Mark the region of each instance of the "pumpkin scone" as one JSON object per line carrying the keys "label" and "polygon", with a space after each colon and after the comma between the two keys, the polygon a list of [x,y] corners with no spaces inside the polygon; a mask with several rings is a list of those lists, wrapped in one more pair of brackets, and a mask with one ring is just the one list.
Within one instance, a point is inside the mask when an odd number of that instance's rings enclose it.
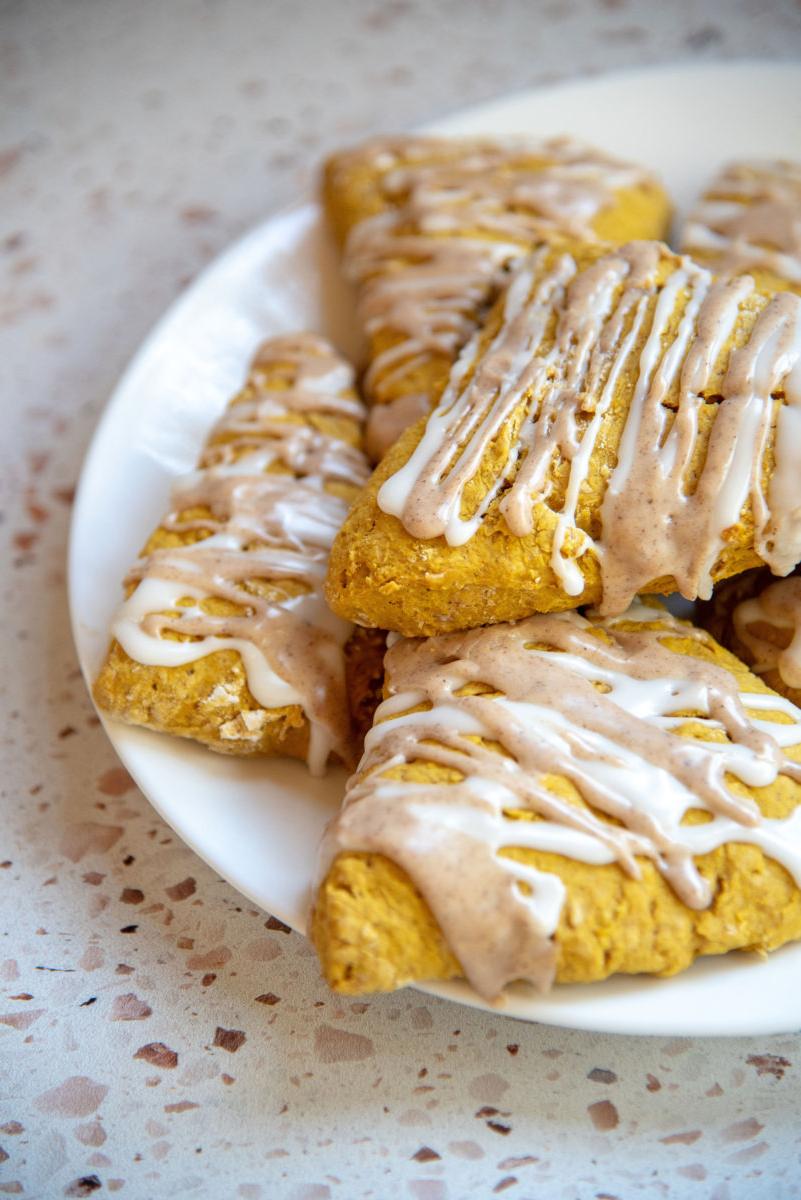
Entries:
{"label": "pumpkin scone", "polygon": [[710,601],[698,606],[697,619],[718,641],[734,653],[771,688],[801,707],[801,573],[798,568],[788,577],[776,580],[766,569],[756,569],[725,581],[716,588]]}
{"label": "pumpkin scone", "polygon": [[591,982],[618,973],[672,974],[687,968],[697,956],[740,950],[771,951],[801,933],[801,710],[771,691],[707,634],[645,602],[614,618],[561,613],[425,640],[396,639],[386,657],[386,691],[358,771],[349,783],[343,808],[326,833],[310,930],[328,983],[340,993],[386,991],[411,982],[464,976],[485,999],[496,1000],[511,981],[524,980],[544,990],[553,982]]}
{"label": "pumpkin scone", "polygon": [[688,217],[681,234],[681,249],[720,274],[751,274],[760,286],[776,291],[787,289],[801,294],[801,162],[779,161],[745,161],[730,164],[717,175]]}
{"label": "pumpkin scone", "polygon": [[171,511],[149,540],[126,582],[126,598],[111,624],[113,640],[93,690],[100,708],[124,721],[199,740],[215,750],[231,754],[276,754],[305,758],[314,772],[322,771],[331,753],[348,763],[358,755],[348,698],[358,723],[363,721],[383,653],[383,635],[358,631],[328,610],[322,592],[329,547],[369,469],[361,448],[363,408],[353,389],[353,369],[322,339],[306,334],[268,339],[255,354],[244,389],[236,395],[209,437],[197,470],[174,484]]}
{"label": "pumpkin scone", "polygon": [[368,420],[367,448],[378,459],[406,427],[431,409],[445,386],[452,363],[507,279],[509,270],[531,249],[557,234],[581,240],[614,242],[665,236],[670,215],[669,199],[655,177],[641,167],[617,161],[597,150],[565,138],[545,141],[399,137],[375,140],[332,156],[324,172],[324,203],[331,223],[344,248],[344,271],[357,288],[359,319],[369,341],[364,393],[373,407]]}
{"label": "pumpkin scone", "polygon": [[801,439],[796,434],[801,403],[801,299],[790,293],[768,294],[746,277],[716,280],[708,270],[654,242],[634,242],[616,249],[571,244],[543,246],[522,265],[485,324],[460,354],[437,409],[399,439],[360,496],[332,547],[326,591],[334,611],[361,624],[420,636],[596,603],[606,615],[623,611],[637,593],[679,591],[689,599],[709,597],[714,581],[766,562],[776,574],[787,574],[801,558],[801,526],[795,492],[801,467]]}

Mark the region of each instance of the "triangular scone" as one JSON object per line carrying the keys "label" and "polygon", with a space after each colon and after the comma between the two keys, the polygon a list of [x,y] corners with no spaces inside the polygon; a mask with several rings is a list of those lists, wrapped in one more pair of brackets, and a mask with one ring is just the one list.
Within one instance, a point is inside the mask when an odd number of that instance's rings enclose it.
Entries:
{"label": "triangular scone", "polygon": [[149,540],[127,582],[127,597],[112,623],[113,642],[93,689],[99,707],[126,721],[201,741],[215,750],[233,754],[280,754],[307,758],[312,770],[321,771],[330,753],[351,762],[357,750],[347,701],[351,689],[358,721],[384,646],[364,637],[328,610],[322,592],[328,549],[368,469],[361,447],[363,409],[353,390],[353,370],[327,343],[311,334],[274,338],[262,344],[253,361],[245,387],[233,400],[207,442],[198,470],[175,483],[170,514]]}
{"label": "triangular scone", "polygon": [[792,290],[801,295],[801,163],[784,161],[747,161],[730,164],[718,174],[690,214],[681,232],[681,249],[718,273],[751,274],[759,285],[770,290]]}
{"label": "triangular scone", "polygon": [[801,298],[786,292],[771,298],[745,278],[716,282],[707,270],[655,243],[639,242],[614,250],[556,245],[536,251],[522,267],[480,331],[461,354],[437,410],[404,435],[389,453],[356,503],[332,549],[326,592],[334,610],[358,623],[418,636],[597,603],[608,613],[623,611],[637,593],[681,591],[688,598],[709,596],[713,581],[766,561],[777,574],[787,573],[801,557],[801,512],[797,498],[801,449]]}
{"label": "triangular scone", "polygon": [[358,771],[349,783],[343,809],[327,831],[311,929],[327,981],[339,992],[386,991],[416,980],[445,979],[464,974],[486,999],[495,999],[507,983],[521,978],[545,989],[551,982],[590,982],[617,973],[674,974],[699,956],[739,949],[771,950],[801,933],[801,711],[773,693],[706,633],[640,601],[618,619],[562,613],[426,640],[396,640],[386,656],[385,695]]}
{"label": "triangular scone", "polygon": [[597,150],[569,140],[461,140],[415,137],[378,139],[330,158],[324,180],[325,206],[334,228],[344,245],[344,271],[357,286],[360,321],[369,339],[369,363],[364,382],[366,398],[375,406],[368,421],[367,450],[379,458],[409,424],[431,409],[444,388],[452,362],[505,282],[509,270],[529,250],[558,233],[579,240],[600,240],[615,244],[635,238],[663,238],[671,214],[668,198],[656,179],[642,168],[614,160]]}
{"label": "triangular scone", "polygon": [[790,576],[777,580],[764,568],[750,571],[725,581],[716,588],[710,601],[698,606],[697,619],[720,642],[734,653],[771,688],[801,707],[801,569],[797,568]]}

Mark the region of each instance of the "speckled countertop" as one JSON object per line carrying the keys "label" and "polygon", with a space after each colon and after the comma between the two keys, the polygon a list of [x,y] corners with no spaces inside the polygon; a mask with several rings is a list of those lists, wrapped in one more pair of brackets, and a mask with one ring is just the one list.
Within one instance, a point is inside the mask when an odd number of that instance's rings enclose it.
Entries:
{"label": "speckled countertop", "polygon": [[519,1200],[695,1196],[710,1200],[800,1197],[801,1044],[797,1037],[704,1041],[595,1036],[515,1023],[407,992],[369,1002],[342,1002],[326,992],[308,943],[244,901],[159,821],[116,759],[96,720],[77,668],[67,621],[63,562],[72,493],[90,432],[120,371],[148,328],[193,275],[237,234],[309,186],[315,163],[329,147],[378,129],[401,128],[505,91],[566,76],[671,59],[799,56],[801,7],[789,0],[493,2],[177,0],[1,0],[0,19],[0,376],[2,380],[3,704],[0,841],[0,1195],[165,1197],[446,1200],[502,1194]]}

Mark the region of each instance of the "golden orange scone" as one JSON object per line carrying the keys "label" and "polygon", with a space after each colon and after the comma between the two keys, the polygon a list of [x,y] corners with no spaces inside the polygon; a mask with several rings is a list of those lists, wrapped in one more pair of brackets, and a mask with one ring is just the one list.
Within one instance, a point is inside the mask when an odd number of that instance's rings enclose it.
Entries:
{"label": "golden orange scone", "polygon": [[413,136],[378,139],[332,156],[324,172],[324,202],[329,219],[344,249],[344,270],[357,289],[360,321],[368,337],[368,367],[364,382],[366,398],[374,407],[368,420],[367,451],[379,459],[405,428],[434,405],[445,385],[452,362],[505,282],[512,267],[535,246],[559,233],[580,240],[616,242],[665,236],[670,216],[670,201],[654,176],[640,167],[617,161],[597,150],[569,140],[451,139]]}
{"label": "golden orange scone", "polygon": [[716,588],[710,601],[698,606],[697,621],[721,643],[734,653],[771,688],[801,707],[801,571],[797,568],[790,576],[777,580],[765,569],[752,570],[722,583]]}
{"label": "golden orange scone", "polygon": [[730,164],[717,175],[690,214],[681,232],[681,249],[718,273],[750,274],[761,287],[776,291],[788,289],[801,295],[801,162],[756,160]]}
{"label": "golden orange scone", "polygon": [[126,599],[113,620],[111,646],[93,688],[101,709],[126,721],[197,740],[218,751],[233,754],[278,754],[306,758],[314,772],[322,770],[330,753],[349,763],[358,753],[358,733],[380,674],[383,638],[358,632],[328,610],[321,591],[330,544],[369,469],[361,449],[363,408],[353,389],[353,371],[324,340],[308,334],[273,338],[259,347],[246,382],[211,434],[197,470],[174,484],[171,511],[149,540],[126,582]]}
{"label": "golden orange scone", "polygon": [[561,613],[425,640],[395,640],[386,657],[386,695],[340,814],[327,831],[311,930],[326,978],[333,989],[347,993],[389,990],[414,981],[465,976],[485,998],[494,999],[515,979],[546,988],[553,982],[591,982],[616,973],[674,974],[700,956],[736,950],[770,951],[801,934],[801,711],[769,689],[707,634],[639,600],[617,619]]}
{"label": "golden orange scone", "polygon": [[716,281],[707,270],[653,242],[635,242],[613,250],[569,243],[540,248],[519,270],[482,328],[459,356],[438,407],[394,446],[359,497],[332,548],[326,591],[334,611],[360,624],[419,636],[597,603],[605,613],[621,612],[638,593],[679,591],[688,598],[710,596],[713,582],[764,562],[783,575],[801,558],[801,523],[795,518],[801,447],[795,428],[801,395],[801,299],[787,292],[771,297],[745,278]]}

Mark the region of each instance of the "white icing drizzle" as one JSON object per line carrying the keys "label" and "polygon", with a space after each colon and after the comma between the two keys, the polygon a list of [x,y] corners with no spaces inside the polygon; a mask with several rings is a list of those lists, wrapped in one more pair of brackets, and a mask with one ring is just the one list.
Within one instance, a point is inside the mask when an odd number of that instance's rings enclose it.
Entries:
{"label": "white icing drizzle", "polygon": [[[364,484],[370,471],[362,452],[333,435],[321,433],[301,419],[318,414],[360,420],[364,410],[353,394],[353,372],[323,340],[307,334],[275,338],[263,344],[254,358],[245,391],[231,403],[214,430],[196,471],[178,480],[173,488],[172,510],[161,526],[172,533],[196,535],[192,542],[154,550],[133,569],[128,581],[137,584],[114,618],[112,634],[130,657],[149,666],[177,667],[222,650],[236,650],[241,657],[251,695],[265,709],[300,704],[310,723],[309,767],[320,774],[332,750],[348,760],[349,723],[343,650],[352,626],[331,614],[321,593],[331,544],[347,513],[348,503],[328,490],[330,484]],[[259,581],[292,584],[284,599],[268,599],[260,592]]]}
{"label": "white icing drizzle", "polygon": [[773,273],[794,285],[801,285],[801,164],[783,161],[735,163],[722,170],[694,209],[683,230],[682,250],[713,264],[716,272],[738,273],[762,269]]}
{"label": "white icing drizzle", "polygon": [[[784,756],[782,748],[801,744],[801,710],[771,693],[739,694],[735,677],[714,662],[669,648],[669,638],[692,639],[708,647],[712,639],[664,612],[638,603],[628,614],[605,620],[564,613],[423,640],[396,639],[386,655],[387,698],[379,708],[357,773],[349,783],[343,809],[326,834],[322,855],[323,878],[338,853],[377,852],[397,862],[419,888],[472,985],[485,997],[496,998],[508,981],[523,979],[545,988],[552,982],[555,960],[554,936],[565,899],[565,885],[557,874],[529,867],[501,853],[508,846],[542,850],[590,864],[617,863],[630,877],[641,878],[640,858],[650,861],[689,908],[704,909],[713,897],[694,860],[724,844],[748,842],[783,864],[801,888],[801,806],[785,820],[763,818],[754,800],[739,793],[731,778],[753,788],[769,787],[781,774],[801,783],[801,767]],[[455,782],[414,782],[386,777],[396,767],[429,762],[459,773]],[[546,777],[569,779],[589,807],[580,807],[547,787]],[[704,824],[683,824],[690,809],[709,814]],[[482,685],[481,694],[464,694],[469,684]],[[789,725],[776,722],[778,712],[791,719]],[[513,819],[523,811],[535,819]]]}
{"label": "white icing drizzle", "polygon": [[[666,253],[658,243],[636,242],[605,254],[580,271],[571,254],[540,249],[520,269],[507,290],[499,329],[480,355],[481,336],[476,334],[456,362],[448,385],[408,461],[380,487],[377,503],[417,538],[444,537],[450,546],[461,545],[473,536],[495,502],[513,536],[532,533],[540,505],[551,509],[553,571],[566,595],[579,598],[585,590],[581,556],[589,552],[600,561],[604,612],[622,612],[636,595],[661,579],[673,578],[686,598],[708,597],[727,533],[750,503],[756,550],[776,574],[786,574],[801,557],[801,508],[796,485],[801,462],[801,352],[801,299],[787,292],[767,300],[748,277],[719,281],[688,259],[678,259],[661,284],[657,276]],[[616,456],[600,510],[602,533],[594,538],[580,522],[579,509],[598,444],[615,434],[613,405],[628,401]],[[512,452],[474,511],[465,512],[465,489],[475,477],[493,439],[512,418],[520,423]],[[696,465],[701,411],[711,402],[715,405],[703,463]],[[724,348],[743,322],[749,336],[721,365]],[[564,494],[554,496],[554,467],[568,467]],[[766,495],[763,486],[763,460],[769,447],[775,459]]]}
{"label": "white icing drizzle", "polygon": [[[772,583],[756,595],[737,604],[732,613],[733,626],[737,639],[747,649],[751,668],[760,675],[775,670],[788,688],[801,689],[801,576],[797,574]],[[760,625],[791,634],[786,646],[778,645],[759,632]]]}
{"label": "white icing drizzle", "polygon": [[359,314],[367,334],[376,339],[385,335],[402,341],[376,354],[364,378],[367,396],[377,404],[392,400],[407,378],[413,382],[414,372],[434,355],[452,360],[471,335],[509,270],[527,250],[557,233],[583,240],[596,240],[592,224],[622,189],[654,182],[644,170],[612,160],[595,150],[564,138],[545,142],[455,142],[407,138],[375,142],[338,160],[340,171],[348,171],[356,160],[384,171],[379,182],[387,209],[358,222],[349,235],[345,255],[345,271],[359,289]]}

